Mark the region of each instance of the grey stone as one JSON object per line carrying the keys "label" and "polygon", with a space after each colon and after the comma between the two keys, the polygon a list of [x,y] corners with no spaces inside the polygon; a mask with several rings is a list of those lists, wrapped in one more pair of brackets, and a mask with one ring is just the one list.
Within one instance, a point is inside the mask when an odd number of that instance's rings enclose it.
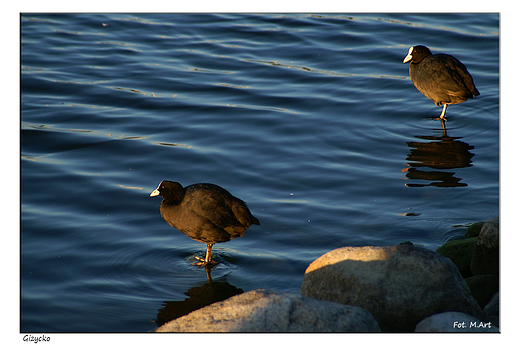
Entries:
{"label": "grey stone", "polygon": [[399,245],[388,247],[347,247],[334,250],[320,257],[307,268],[300,293],[311,298],[337,302],[348,305],[359,306],[371,312],[383,332],[412,332],[419,321],[428,316],[445,311],[461,311],[482,319],[484,315],[478,304],[472,296],[467,285],[456,267],[451,260],[435,252],[423,248],[410,245]]}
{"label": "grey stone", "polygon": [[494,325],[499,326],[499,293],[497,292],[491,299],[488,303],[484,308],[483,310],[486,316],[487,320],[491,321]]}
{"label": "grey stone", "polygon": [[444,312],[427,317],[417,324],[414,332],[425,332],[429,333],[434,332],[468,332],[472,333],[477,332],[489,332],[498,333],[499,329],[490,322],[485,322],[467,314],[459,312]]}
{"label": "grey stone", "polygon": [[297,294],[259,289],[234,296],[224,301],[215,303],[172,321],[158,328],[156,332],[379,332],[380,328],[372,315],[362,308],[311,299]]}
{"label": "grey stone", "polygon": [[499,276],[499,218],[497,217],[489,220],[483,225],[474,247],[472,259],[470,267],[473,274],[476,275],[494,275]]}

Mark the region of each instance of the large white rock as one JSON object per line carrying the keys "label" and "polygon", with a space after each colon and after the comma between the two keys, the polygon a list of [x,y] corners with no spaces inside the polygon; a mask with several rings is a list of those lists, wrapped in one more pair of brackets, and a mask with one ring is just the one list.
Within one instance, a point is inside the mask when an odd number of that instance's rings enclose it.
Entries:
{"label": "large white rock", "polygon": [[362,307],[372,313],[383,332],[412,332],[419,321],[428,316],[445,311],[460,311],[484,320],[484,315],[478,304],[471,295],[468,286],[451,260],[433,251],[411,245],[400,245],[387,247],[346,247],[337,249],[325,254],[310,264],[306,271],[300,293],[308,297]]}
{"label": "large white rock", "polygon": [[367,311],[361,308],[311,299],[298,294],[260,289],[237,295],[224,301],[215,303],[172,321],[158,328],[156,332],[380,332],[379,327],[373,316]]}

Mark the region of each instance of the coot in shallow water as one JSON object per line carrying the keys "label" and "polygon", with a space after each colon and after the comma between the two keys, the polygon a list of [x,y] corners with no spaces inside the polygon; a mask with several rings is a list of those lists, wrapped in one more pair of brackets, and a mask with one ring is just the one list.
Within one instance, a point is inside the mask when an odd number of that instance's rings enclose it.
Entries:
{"label": "coot in shallow water", "polygon": [[188,186],[184,188],[177,182],[164,180],[159,185],[149,196],[153,197],[159,195],[163,197],[160,207],[160,213],[166,222],[196,241],[207,243],[206,259],[197,258],[205,265],[211,264],[211,248],[215,243],[224,242],[243,235],[248,227],[253,224],[260,225],[259,221],[250,212],[244,201],[232,195],[226,190],[214,184],[201,183]]}
{"label": "coot in shallow water", "polygon": [[443,104],[443,108],[440,118],[444,121],[447,104],[456,104],[464,102],[468,99],[480,95],[474,84],[473,79],[463,64],[453,56],[441,53],[432,55],[431,51],[427,47],[418,45],[410,48],[408,54],[403,61],[403,63],[410,61],[409,72],[412,82],[419,91],[434,102],[439,107]]}

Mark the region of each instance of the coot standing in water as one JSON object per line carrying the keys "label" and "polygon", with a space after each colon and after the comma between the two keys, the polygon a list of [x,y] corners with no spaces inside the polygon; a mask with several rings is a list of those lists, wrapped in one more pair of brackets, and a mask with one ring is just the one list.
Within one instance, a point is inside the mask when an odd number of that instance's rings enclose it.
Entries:
{"label": "coot standing in water", "polygon": [[202,263],[199,265],[208,265],[217,263],[211,260],[211,250],[214,243],[226,242],[234,238],[241,237],[249,226],[253,224],[260,225],[258,219],[253,216],[244,201],[232,195],[226,190],[214,184],[202,183],[191,185],[183,188],[181,183],[164,180],[159,185],[149,196],[163,196],[159,212],[166,222],[196,241],[207,243],[206,259],[198,258]]}
{"label": "coot standing in water", "polygon": [[409,72],[412,82],[419,91],[434,102],[438,106],[444,106],[440,118],[441,120],[445,120],[445,115],[448,104],[456,104],[464,102],[468,99],[480,95],[474,84],[472,77],[463,64],[453,56],[441,53],[437,54],[432,54],[430,50],[424,46],[419,45],[410,48],[407,56],[403,59],[403,64],[410,61]]}

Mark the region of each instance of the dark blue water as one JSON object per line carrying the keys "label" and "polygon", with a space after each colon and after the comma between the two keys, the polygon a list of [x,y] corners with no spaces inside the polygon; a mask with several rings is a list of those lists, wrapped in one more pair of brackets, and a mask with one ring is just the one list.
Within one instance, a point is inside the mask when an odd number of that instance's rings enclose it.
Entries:
{"label": "dark blue water", "polygon": [[[142,332],[154,329],[168,312],[190,311],[201,300],[262,288],[299,292],[305,269],[316,257],[342,246],[394,245],[407,240],[432,249],[465,231],[459,226],[499,215],[499,23],[497,14],[383,14],[327,15],[231,14],[222,15],[104,14],[21,15],[21,332]],[[195,242],[168,225],[159,214],[160,198],[148,197],[162,179],[176,180],[185,185],[201,182],[217,183],[245,201],[262,226],[252,226],[242,238],[214,246],[214,256],[220,263],[210,273],[189,263],[205,253],[205,244]],[[410,46],[420,44],[457,57],[468,67],[482,96],[448,108],[446,129],[435,119],[442,110],[415,89],[402,62]]]}

